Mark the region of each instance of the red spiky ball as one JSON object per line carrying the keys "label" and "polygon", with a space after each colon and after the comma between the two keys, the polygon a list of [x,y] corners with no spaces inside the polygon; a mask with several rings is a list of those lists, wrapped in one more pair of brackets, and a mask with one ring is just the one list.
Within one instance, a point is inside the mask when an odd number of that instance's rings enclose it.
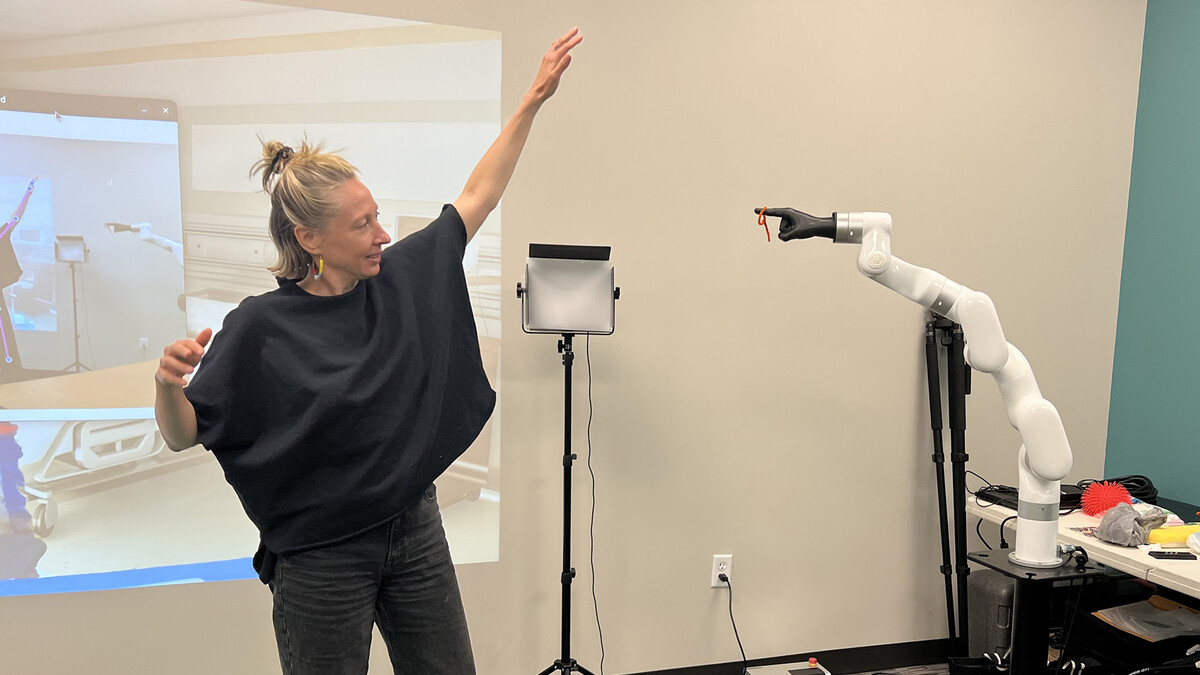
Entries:
{"label": "red spiky ball", "polygon": [[1088,515],[1098,516],[1120,503],[1132,503],[1132,499],[1127,489],[1119,483],[1103,481],[1091,483],[1085,488],[1081,498],[1083,512]]}

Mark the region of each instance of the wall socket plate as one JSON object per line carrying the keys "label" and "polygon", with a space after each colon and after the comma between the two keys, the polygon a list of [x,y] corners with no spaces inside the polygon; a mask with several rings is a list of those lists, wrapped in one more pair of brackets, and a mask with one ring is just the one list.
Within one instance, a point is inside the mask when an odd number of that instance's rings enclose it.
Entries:
{"label": "wall socket plate", "polygon": [[732,554],[714,554],[712,559],[711,580],[711,588],[726,588],[726,582],[719,580],[719,574],[724,574],[732,581]]}

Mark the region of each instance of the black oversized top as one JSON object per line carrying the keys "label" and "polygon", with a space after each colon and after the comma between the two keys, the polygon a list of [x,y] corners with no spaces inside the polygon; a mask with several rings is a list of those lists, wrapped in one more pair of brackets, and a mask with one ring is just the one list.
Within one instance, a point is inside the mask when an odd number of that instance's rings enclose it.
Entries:
{"label": "black oversized top", "polygon": [[433,223],[383,251],[379,273],[341,296],[314,296],[287,280],[277,290],[246,299],[226,317],[185,392],[196,411],[199,442],[214,453],[263,542],[254,564],[264,583],[273,576],[275,556],[339,542],[388,521],[415,502],[421,494],[475,440],[494,408],[495,394],[484,373],[462,265],[466,242],[464,222],[451,205]]}

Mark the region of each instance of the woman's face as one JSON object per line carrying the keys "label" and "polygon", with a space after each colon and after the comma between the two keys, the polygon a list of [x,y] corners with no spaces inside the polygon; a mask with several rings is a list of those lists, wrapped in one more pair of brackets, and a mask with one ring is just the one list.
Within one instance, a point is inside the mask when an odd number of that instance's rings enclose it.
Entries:
{"label": "woman's face", "polygon": [[319,253],[324,259],[324,275],[330,276],[330,281],[351,283],[373,277],[379,273],[381,248],[390,242],[391,238],[378,221],[378,206],[367,187],[359,179],[352,179],[340,185],[335,194],[340,198],[341,206],[329,223],[319,240]]}

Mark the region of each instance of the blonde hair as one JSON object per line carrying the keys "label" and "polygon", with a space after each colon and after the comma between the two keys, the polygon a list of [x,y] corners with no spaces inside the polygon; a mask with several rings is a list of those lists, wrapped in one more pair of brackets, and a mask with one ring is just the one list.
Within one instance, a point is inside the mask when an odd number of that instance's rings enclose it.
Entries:
{"label": "blonde hair", "polygon": [[342,184],[357,177],[357,169],[338,154],[323,152],[321,144],[311,145],[305,138],[296,151],[278,141],[262,141],[262,158],[252,166],[251,175],[261,171],[263,190],[269,194],[271,202],[269,231],[278,253],[277,262],[268,269],[276,276],[296,280],[305,278],[314,262],[312,255],[301,246],[295,235],[294,228],[300,226],[321,232],[340,206],[335,190]]}

